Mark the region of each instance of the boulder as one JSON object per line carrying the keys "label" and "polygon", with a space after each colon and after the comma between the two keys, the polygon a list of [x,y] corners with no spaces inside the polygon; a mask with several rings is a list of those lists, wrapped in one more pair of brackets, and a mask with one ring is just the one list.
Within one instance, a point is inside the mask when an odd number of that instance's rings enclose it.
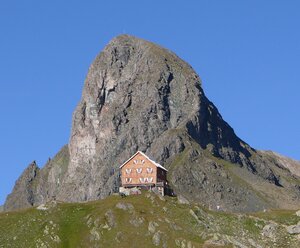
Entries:
{"label": "boulder", "polygon": [[300,234],[300,220],[297,225],[291,225],[286,227],[287,232],[290,234]]}

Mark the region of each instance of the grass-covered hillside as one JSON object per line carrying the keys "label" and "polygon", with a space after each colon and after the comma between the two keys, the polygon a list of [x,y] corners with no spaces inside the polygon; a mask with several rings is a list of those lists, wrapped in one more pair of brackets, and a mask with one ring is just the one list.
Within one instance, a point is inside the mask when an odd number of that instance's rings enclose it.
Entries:
{"label": "grass-covered hillside", "polygon": [[0,213],[0,247],[78,247],[183,247],[267,247],[300,247],[300,237],[295,234],[289,234],[286,226],[296,225],[300,220],[294,211],[272,211],[250,215],[232,214],[221,212],[212,212],[195,205],[176,198],[164,197],[159,197],[151,193],[145,192],[141,195],[124,197],[111,196],[103,200],[86,203],[74,204],[57,203],[53,202],[46,205],[17,212]]}

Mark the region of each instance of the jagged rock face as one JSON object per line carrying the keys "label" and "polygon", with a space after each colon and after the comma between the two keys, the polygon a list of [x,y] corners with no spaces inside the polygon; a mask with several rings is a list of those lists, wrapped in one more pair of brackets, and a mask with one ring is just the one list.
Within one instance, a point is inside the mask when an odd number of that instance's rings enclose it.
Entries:
{"label": "jagged rock face", "polygon": [[14,187],[13,193],[8,196],[4,205],[4,209],[15,210],[17,209],[29,207],[33,205],[35,201],[34,182],[34,180],[37,176],[39,172],[39,169],[35,161],[29,165],[23,173],[22,175],[17,181]]}
{"label": "jagged rock face", "polygon": [[138,149],[147,150],[153,141],[157,139],[164,131],[174,128],[183,127],[186,121],[192,117],[199,110],[200,96],[200,80],[190,67],[172,53],[146,41],[127,36],[120,36],[110,42],[108,46],[100,54],[91,66],[86,80],[81,101],[74,114],[72,133],[69,146],[72,161],[75,167],[88,159],[96,157],[104,157],[105,148],[109,148],[111,154],[112,146],[117,146],[121,149],[115,153],[122,153],[125,148],[131,154]]}
{"label": "jagged rock face", "polygon": [[[71,161],[69,168],[70,184],[74,184],[74,178],[84,177],[84,181],[75,187],[82,193],[77,195],[78,200],[91,199],[106,196],[112,188],[108,181],[112,168],[116,169],[127,158],[138,150],[142,150],[162,162],[180,152],[184,149],[185,145],[178,131],[182,130],[186,132],[205,149],[211,143],[211,148],[215,154],[236,161],[241,161],[239,154],[241,150],[244,157],[249,156],[249,152],[244,148],[246,144],[242,143],[235,135],[233,131],[222,119],[216,108],[204,95],[199,77],[191,67],[171,52],[147,41],[124,35],[116,38],[103,50],[90,67],[85,84],[81,101],[74,113],[72,133],[69,146]],[[168,135],[173,130],[174,134]]]}
{"label": "jagged rock face", "polygon": [[[59,154],[43,168],[35,179],[34,200],[29,202],[30,205],[42,203],[54,197],[63,201],[84,201],[102,198],[117,190],[119,182],[118,167],[139,149],[169,169],[169,180],[175,191],[191,200],[201,202],[212,208],[220,205],[225,210],[237,211],[258,210],[269,207],[281,207],[277,194],[292,195],[292,200],[287,200],[290,205],[284,207],[292,207],[300,203],[300,189],[297,168],[293,171],[279,163],[275,155],[258,152],[237,137],[232,129],[222,118],[217,109],[206,97],[201,87],[201,80],[191,67],[171,52],[152,43],[127,35],[122,35],[113,39],[96,58],[89,70],[84,86],[82,98],[74,113],[70,141],[68,147],[63,148]],[[265,187],[270,188],[271,199],[263,197],[260,192]],[[8,203],[6,209],[11,209]],[[293,177],[292,183],[288,178]]]}
{"label": "jagged rock face", "polygon": [[[180,127],[184,127],[186,120],[196,113],[199,108],[201,94],[199,78],[188,65],[172,53],[153,44],[130,36],[120,36],[110,42],[95,60],[91,66],[86,80],[81,101],[74,113],[72,132],[69,146],[71,161],[69,168],[70,181],[79,176],[85,177],[86,183],[83,187],[82,194],[78,195],[81,200],[106,196],[111,190],[111,184],[108,188],[104,186],[108,181],[113,169],[117,169],[120,164],[138,150],[149,152],[149,148],[154,147],[159,141],[159,137],[168,130]],[[178,149],[183,145],[178,141]],[[89,187],[88,193],[84,190]]]}

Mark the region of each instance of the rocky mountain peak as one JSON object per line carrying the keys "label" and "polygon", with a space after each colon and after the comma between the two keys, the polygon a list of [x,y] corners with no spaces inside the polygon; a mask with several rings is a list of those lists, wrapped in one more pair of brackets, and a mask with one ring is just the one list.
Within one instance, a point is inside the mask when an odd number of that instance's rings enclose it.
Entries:
{"label": "rocky mountain peak", "polygon": [[[256,151],[235,135],[234,131],[224,120],[213,103],[208,100],[201,87],[201,80],[192,67],[170,51],[155,44],[129,35],[122,35],[113,39],[94,60],[89,69],[85,82],[81,99],[73,114],[71,137],[68,146],[63,148],[53,160],[49,161],[36,178],[32,192],[35,204],[42,203],[54,197],[63,201],[82,201],[93,200],[105,197],[118,189],[119,181],[118,167],[139,149],[169,170],[168,178],[176,193],[183,195],[190,200],[200,202],[211,208],[222,205],[224,210],[242,211],[263,209],[271,205],[279,206],[281,202],[288,202],[288,207],[292,207],[300,201],[300,191],[297,182],[297,175],[279,164],[274,156]],[[289,196],[293,195],[292,200],[280,199],[266,199],[256,192],[269,187],[271,192],[286,192]],[[16,185],[13,195],[17,194],[19,186]],[[285,178],[293,176],[293,183]],[[6,209],[12,209],[8,203]]]}
{"label": "rocky mountain peak", "polygon": [[[130,155],[138,149],[146,151],[149,147],[149,142],[166,130],[185,125],[186,120],[199,109],[200,96],[202,92],[200,88],[200,79],[190,67],[173,53],[154,44],[128,35],[122,35],[112,40],[96,58],[89,70],[85,84],[82,99],[74,114],[71,140],[69,145],[72,158],[79,161],[80,156],[85,160],[88,155],[92,157],[98,148],[115,139],[120,139],[120,135],[126,129],[135,132],[135,137],[130,138]],[[82,144],[86,147],[80,147],[80,153],[84,150],[83,154],[78,155],[78,144]],[[94,137],[86,140],[86,136]],[[87,154],[87,147],[91,154]],[[83,143],[81,137],[85,140]]]}
{"label": "rocky mountain peak", "polygon": [[225,154],[219,149],[223,146],[227,146],[237,151],[243,150],[245,154],[250,155],[242,148],[247,145],[240,141],[235,135],[232,129],[225,123],[215,107],[205,96],[201,87],[201,80],[190,66],[170,51],[150,42],[127,35],[121,35],[112,40],[96,58],[89,70],[85,84],[81,101],[74,114],[72,132],[69,146],[72,159],[76,163],[93,157],[101,149],[110,142],[118,141],[123,144],[121,149],[124,150],[124,141],[126,141],[127,156],[138,150],[148,151],[152,144],[164,131],[174,129],[187,129],[190,135],[205,148],[209,144],[214,144],[215,153],[234,157],[235,154]]}

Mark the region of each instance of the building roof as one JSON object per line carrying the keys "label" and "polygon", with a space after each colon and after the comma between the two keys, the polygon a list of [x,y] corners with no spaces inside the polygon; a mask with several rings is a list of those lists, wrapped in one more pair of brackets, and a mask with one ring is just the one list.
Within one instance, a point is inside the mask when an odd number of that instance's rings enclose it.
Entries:
{"label": "building roof", "polygon": [[148,157],[147,155],[140,151],[138,151],[133,155],[120,166],[119,168],[121,168],[129,161],[138,154],[138,153],[142,155],[156,166],[159,168],[164,169],[162,170],[168,171],[166,168],[161,165],[157,163],[153,160]]}

